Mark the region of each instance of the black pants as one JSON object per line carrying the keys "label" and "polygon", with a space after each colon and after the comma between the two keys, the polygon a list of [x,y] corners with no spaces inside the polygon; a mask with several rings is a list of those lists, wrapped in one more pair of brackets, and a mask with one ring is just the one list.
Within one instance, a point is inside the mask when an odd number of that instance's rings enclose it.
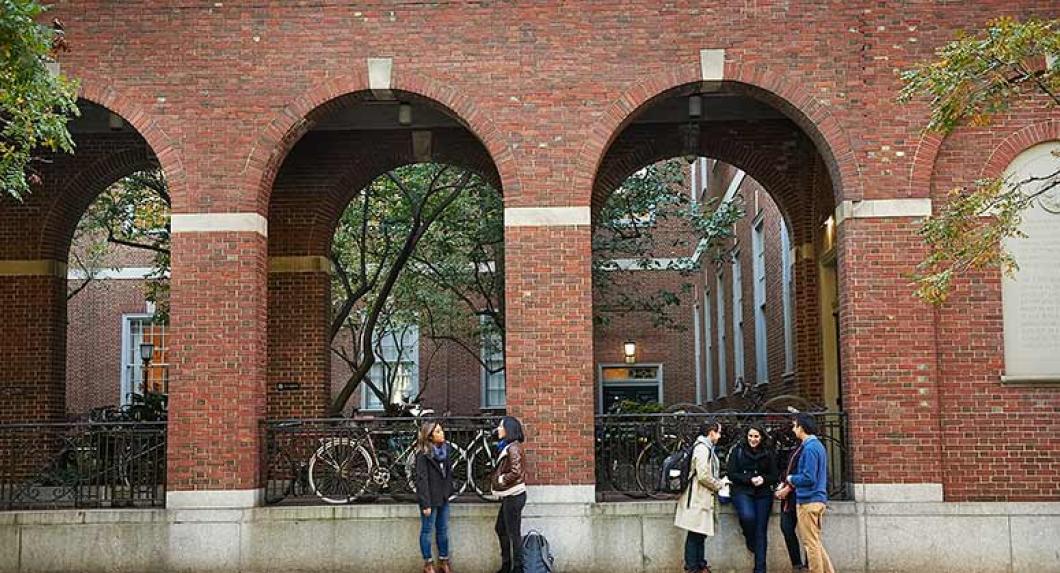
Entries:
{"label": "black pants", "polygon": [[686,571],[698,571],[708,565],[705,550],[705,545],[706,535],[688,530],[686,537],[684,549],[684,561]]}
{"label": "black pants", "polygon": [[[789,556],[790,561],[793,567],[804,567],[806,563],[802,556],[801,544],[796,534],[797,519],[797,515],[794,501],[788,502],[787,500],[780,505],[782,509],[780,515],[781,520],[780,525],[785,541],[786,548]],[[790,505],[790,509],[786,509],[784,505]]]}
{"label": "black pants", "polygon": [[526,494],[522,493],[518,495],[502,498],[500,510],[496,521],[495,528],[501,550],[502,570],[508,572],[522,573],[522,557],[521,515],[526,502]]}

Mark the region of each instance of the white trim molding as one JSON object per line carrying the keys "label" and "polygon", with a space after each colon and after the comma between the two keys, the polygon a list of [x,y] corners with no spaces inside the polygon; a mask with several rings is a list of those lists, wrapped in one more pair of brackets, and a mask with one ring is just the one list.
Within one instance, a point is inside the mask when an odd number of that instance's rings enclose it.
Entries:
{"label": "white trim molding", "polygon": [[240,490],[208,490],[166,491],[166,509],[236,509],[262,506],[264,498],[264,488],[259,488]]}
{"label": "white trim molding", "polygon": [[[92,273],[93,280],[144,280],[152,276],[156,269],[152,267],[119,267],[117,268],[106,268],[100,269]],[[84,280],[88,278],[88,273],[83,269],[68,269],[67,279],[71,280]]]}
{"label": "white trim molding", "polygon": [[332,261],[327,257],[310,255],[308,256],[273,256],[269,257],[268,266],[268,272],[276,274],[283,273],[331,273],[333,269]]}
{"label": "white trim molding", "polygon": [[67,278],[67,264],[60,261],[48,259],[41,259],[39,260],[0,260],[0,276],[52,276],[60,278]]}
{"label": "white trim molding", "polygon": [[268,220],[258,213],[188,213],[171,215],[171,225],[172,233],[211,232],[255,232],[267,238]]}
{"label": "white trim molding", "polygon": [[579,503],[595,503],[595,495],[596,489],[594,485],[528,485],[527,503],[554,503],[558,504]]}
{"label": "white trim molding", "polygon": [[848,219],[865,218],[927,217],[932,214],[932,201],[928,198],[911,198],[909,199],[890,199],[874,200],[844,201],[835,209],[835,221],[836,227]]}
{"label": "white trim molding", "polygon": [[889,484],[853,483],[853,487],[855,500],[861,502],[874,502],[883,503],[902,502],[906,503],[913,502],[944,502],[943,484],[939,483],[903,483]]}
{"label": "white trim molding", "polygon": [[369,80],[369,88],[377,99],[389,100],[394,99],[393,93],[391,92],[393,59],[388,57],[383,58],[367,58],[367,64]]}
{"label": "white trim molding", "polygon": [[725,49],[702,49],[700,52],[700,61],[702,80],[707,81],[715,81],[724,79],[724,73]]}
{"label": "white trim molding", "polygon": [[504,209],[504,227],[551,226],[587,226],[591,224],[591,211],[589,206],[582,207],[510,207]]}

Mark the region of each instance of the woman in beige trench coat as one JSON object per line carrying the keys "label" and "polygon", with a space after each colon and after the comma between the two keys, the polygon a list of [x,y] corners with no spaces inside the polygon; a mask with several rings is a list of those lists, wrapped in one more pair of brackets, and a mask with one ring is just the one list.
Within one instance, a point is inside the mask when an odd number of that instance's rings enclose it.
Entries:
{"label": "woman in beige trench coat", "polygon": [[689,486],[678,499],[674,525],[687,531],[684,555],[684,563],[685,571],[691,573],[710,573],[705,553],[705,537],[715,535],[718,514],[717,501],[717,493],[726,483],[728,478],[720,479],[720,463],[714,449],[721,436],[721,424],[717,422],[709,422],[701,427],[693,451],[690,474]]}

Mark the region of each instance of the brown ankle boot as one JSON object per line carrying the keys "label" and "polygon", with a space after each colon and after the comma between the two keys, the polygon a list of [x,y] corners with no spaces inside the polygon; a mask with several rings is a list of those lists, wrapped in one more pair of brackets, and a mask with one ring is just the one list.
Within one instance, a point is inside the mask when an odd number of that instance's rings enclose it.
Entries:
{"label": "brown ankle boot", "polygon": [[424,563],[423,572],[421,573],[436,573],[436,569],[431,561],[427,561]]}
{"label": "brown ankle boot", "polygon": [[450,565],[449,559],[439,559],[437,566],[436,573],[453,573]]}

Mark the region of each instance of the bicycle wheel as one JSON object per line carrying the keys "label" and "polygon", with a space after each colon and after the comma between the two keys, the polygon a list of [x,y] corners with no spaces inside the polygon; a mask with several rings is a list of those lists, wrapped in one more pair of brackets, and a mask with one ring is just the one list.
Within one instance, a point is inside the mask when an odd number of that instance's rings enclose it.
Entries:
{"label": "bicycle wheel", "polygon": [[479,444],[469,453],[468,464],[469,485],[478,497],[486,501],[497,501],[499,498],[493,494],[490,484],[490,479],[496,467],[496,462],[490,450],[488,445]]}
{"label": "bicycle wheel", "polygon": [[638,487],[641,493],[646,496],[655,498],[666,495],[661,490],[660,476],[662,471],[663,463],[667,456],[673,451],[654,441],[647,444],[640,452],[637,457],[634,470]]}
{"label": "bicycle wheel", "polygon": [[370,454],[363,446],[347,439],[330,441],[321,446],[313,455],[309,463],[309,480],[311,489],[325,502],[334,504],[351,503],[364,493],[372,474],[375,465]]}
{"label": "bicycle wheel", "polygon": [[453,492],[450,496],[449,501],[455,500],[467,490],[469,483],[469,465],[464,449],[455,444],[451,444],[453,451],[449,454],[453,457],[452,464],[452,473],[451,477]]}
{"label": "bicycle wheel", "polygon": [[799,396],[790,394],[782,394],[774,397],[766,401],[762,406],[762,411],[768,413],[778,413],[782,414],[793,413],[792,410],[799,412],[813,412],[825,410],[824,408],[811,402],[808,400]]}

